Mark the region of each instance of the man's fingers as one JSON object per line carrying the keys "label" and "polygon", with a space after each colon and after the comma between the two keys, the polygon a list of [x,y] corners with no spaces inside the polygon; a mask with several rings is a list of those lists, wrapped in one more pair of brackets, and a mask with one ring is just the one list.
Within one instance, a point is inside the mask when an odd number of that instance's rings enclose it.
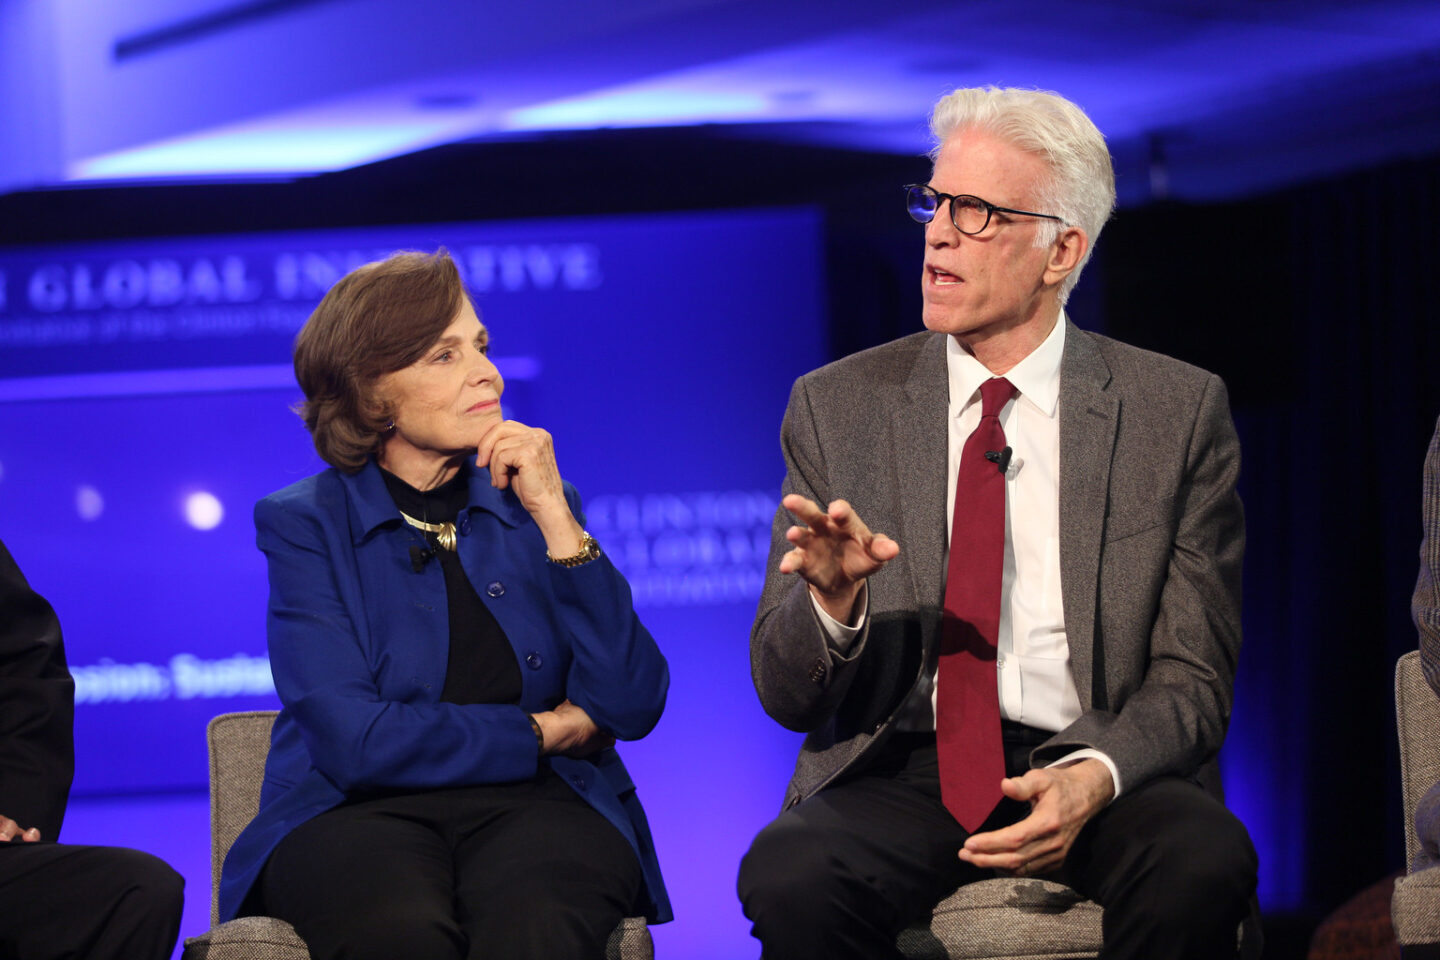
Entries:
{"label": "man's fingers", "polygon": [[854,537],[863,544],[867,544],[873,539],[868,527],[855,511],[848,501],[840,499],[831,502],[826,512],[826,516],[834,526],[836,530],[843,534]]}
{"label": "man's fingers", "polygon": [[1031,832],[1027,824],[1028,818],[998,830],[984,832],[971,835],[964,844],[964,849],[973,854],[984,854],[991,855],[1012,853],[1021,849],[1031,838]]}
{"label": "man's fingers", "polygon": [[782,499],[782,506],[791,513],[802,524],[812,528],[828,523],[827,514],[823,511],[812,501],[798,494],[789,494]]}
{"label": "man's fingers", "polygon": [[16,822],[7,817],[0,816],[0,841],[9,841],[21,832],[21,828]]}
{"label": "man's fingers", "polygon": [[1009,797],[1019,800],[1038,798],[1029,816],[1009,827],[969,837],[960,855],[961,859],[980,867],[1007,871],[1018,875],[1029,876],[1053,871],[1063,864],[1076,831],[1057,815],[1055,804],[1047,801],[1047,791],[1052,779],[1046,770],[1034,770],[1019,778],[1008,778],[1002,782],[1002,791]]}
{"label": "man's fingers", "polygon": [[1024,802],[1031,801],[1042,792],[1048,782],[1047,776],[1043,770],[1032,770],[1020,777],[1003,779],[1001,783],[1002,793],[1007,797],[1014,800]]}
{"label": "man's fingers", "polygon": [[[873,534],[848,502],[842,499],[832,501],[824,511],[812,501],[797,494],[790,494],[782,499],[782,506],[793,514],[801,527],[818,535],[833,533],[840,535],[840,539],[852,539],[862,544],[871,557],[882,563],[894,558],[899,552],[899,545],[883,534]],[[787,534],[787,540],[797,542],[792,528]]]}
{"label": "man's fingers", "polygon": [[785,531],[785,539],[795,547],[782,557],[778,571],[785,574],[797,573],[828,597],[834,599],[847,595],[853,600],[853,592],[857,585],[900,553],[899,546],[887,536],[873,534],[846,500],[834,500],[824,511],[812,501],[798,494],[790,494],[781,499],[782,506],[794,516],[797,522]]}
{"label": "man's fingers", "polygon": [[27,842],[36,842],[41,839],[41,835],[39,829],[31,827],[22,834],[23,839]]}
{"label": "man's fingers", "polygon": [[1041,854],[1037,856],[1026,865],[1022,872],[1026,876],[1042,875],[1060,868],[1064,862],[1064,855],[1058,851]]}
{"label": "man's fingers", "polygon": [[788,552],[782,556],[779,566],[779,571],[783,574],[790,574],[795,573],[803,569],[805,556],[803,550],[797,548]]}
{"label": "man's fingers", "polygon": [[[850,503],[843,499],[837,499],[829,504],[825,514],[841,528],[849,528],[852,524],[859,523],[859,519]],[[863,527],[863,522],[859,525]]]}
{"label": "man's fingers", "polygon": [[897,543],[884,534],[876,534],[871,537],[867,550],[874,559],[883,563],[894,559],[900,553],[900,547]]}
{"label": "man's fingers", "polygon": [[961,848],[959,858],[981,869],[990,869],[1018,874],[1023,872],[1027,860],[1023,853],[1013,851],[1001,853],[979,853]]}
{"label": "man's fingers", "polygon": [[791,494],[782,499],[782,505],[794,515],[799,522],[817,531],[832,529],[847,536],[855,536],[863,541],[869,538],[869,531],[848,502],[842,499],[833,501],[823,511],[815,502],[796,494]]}
{"label": "man's fingers", "polygon": [[[1031,837],[1018,844],[1006,843],[993,849],[970,849],[969,841],[960,852],[960,859],[983,869],[995,869],[1025,875],[1045,869],[1051,869],[1063,860],[1063,853],[1057,853],[1062,845],[1053,837]],[[978,833],[975,837],[985,836]],[[987,841],[984,846],[991,846]]]}

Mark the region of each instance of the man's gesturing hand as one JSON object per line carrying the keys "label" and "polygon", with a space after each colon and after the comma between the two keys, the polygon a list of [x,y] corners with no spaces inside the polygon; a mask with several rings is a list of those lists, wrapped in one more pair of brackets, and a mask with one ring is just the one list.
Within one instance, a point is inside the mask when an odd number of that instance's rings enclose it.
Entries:
{"label": "man's gesturing hand", "polygon": [[789,528],[785,537],[795,547],[782,557],[779,568],[781,573],[797,573],[810,584],[812,592],[828,614],[840,622],[849,622],[861,583],[899,554],[900,546],[883,534],[873,534],[845,500],[835,500],[825,512],[815,503],[796,493],[782,499],[782,505],[794,515],[799,523]]}
{"label": "man's gesturing hand", "polygon": [[1001,780],[1002,792],[1011,799],[1030,802],[1032,809],[1028,817],[1006,828],[972,835],[959,853],[959,858],[980,867],[995,869],[1008,874],[1030,876],[1050,872],[1062,866],[1077,835],[1088,820],[1105,807],[1115,792],[1109,769],[1100,760],[1088,758],[1068,766],[1030,770],[1021,777]]}

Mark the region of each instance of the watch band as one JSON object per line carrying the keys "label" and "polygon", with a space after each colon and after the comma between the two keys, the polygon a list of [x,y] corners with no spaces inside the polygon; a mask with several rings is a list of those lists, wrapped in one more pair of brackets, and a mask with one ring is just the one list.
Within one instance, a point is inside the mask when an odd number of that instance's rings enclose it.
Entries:
{"label": "watch band", "polygon": [[546,556],[552,562],[563,567],[577,567],[598,558],[602,554],[598,542],[586,531],[582,531],[582,539],[579,552],[571,556],[565,557],[555,557],[547,549]]}

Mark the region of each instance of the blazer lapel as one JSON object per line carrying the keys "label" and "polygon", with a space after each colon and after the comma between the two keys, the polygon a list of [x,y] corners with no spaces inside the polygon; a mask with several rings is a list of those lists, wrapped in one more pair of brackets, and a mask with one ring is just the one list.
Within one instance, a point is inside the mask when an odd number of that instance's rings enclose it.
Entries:
{"label": "blazer lapel", "polygon": [[903,530],[897,534],[921,609],[940,609],[944,583],[946,508],[948,379],[945,335],[938,334],[925,341],[903,387],[900,401],[893,410],[893,464],[895,484],[899,492],[900,519]]}
{"label": "blazer lapel", "polygon": [[1060,374],[1059,408],[1060,424],[1060,558],[1064,615],[1073,675],[1081,702],[1087,708],[1098,706],[1093,701],[1093,669],[1096,659],[1095,638],[1099,570],[1111,465],[1120,411],[1119,397],[1106,392],[1112,375],[1094,340],[1068,321]]}

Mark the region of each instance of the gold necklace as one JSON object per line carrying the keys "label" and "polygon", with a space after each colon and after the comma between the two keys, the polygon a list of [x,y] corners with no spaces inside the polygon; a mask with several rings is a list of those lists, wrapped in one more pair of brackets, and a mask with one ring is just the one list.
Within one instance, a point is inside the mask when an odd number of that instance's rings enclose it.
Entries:
{"label": "gold necklace", "polygon": [[401,511],[402,518],[413,527],[436,535],[439,546],[452,552],[456,551],[457,543],[456,528],[454,522],[448,522],[436,524],[419,520]]}

